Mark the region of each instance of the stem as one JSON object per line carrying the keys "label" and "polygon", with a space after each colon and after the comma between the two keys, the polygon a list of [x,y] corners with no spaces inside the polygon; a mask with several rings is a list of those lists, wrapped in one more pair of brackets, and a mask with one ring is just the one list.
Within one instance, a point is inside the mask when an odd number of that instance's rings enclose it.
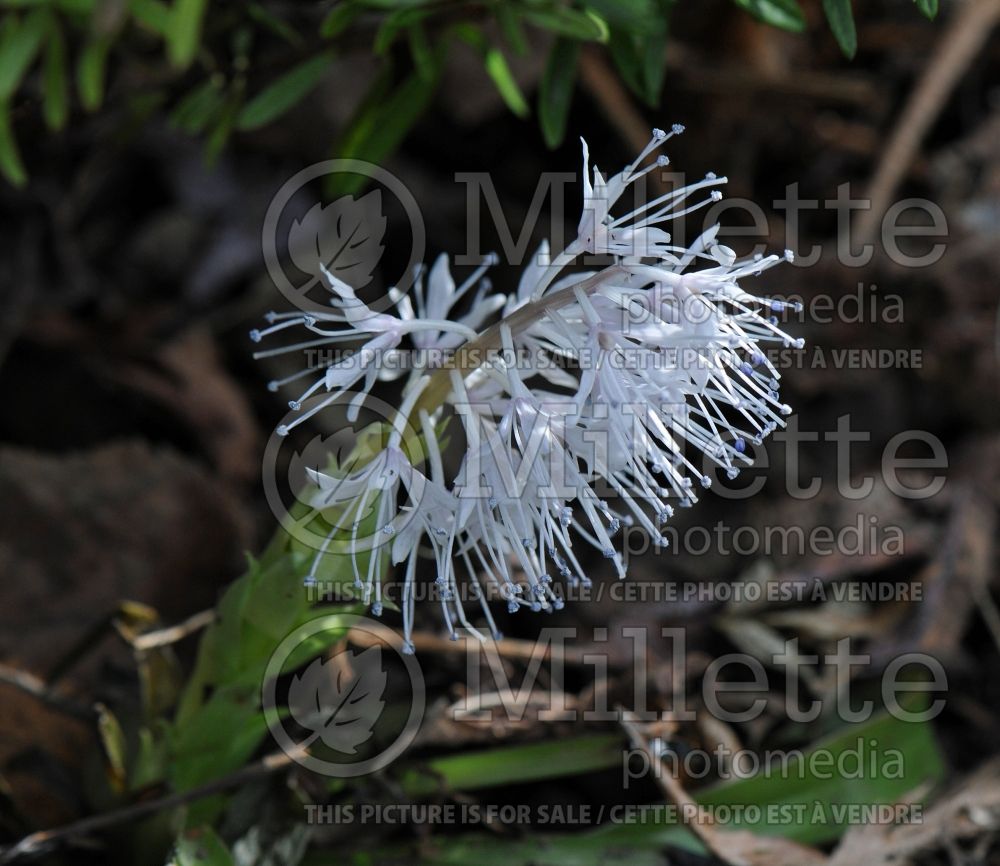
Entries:
{"label": "stem", "polygon": [[549,311],[562,308],[577,302],[577,291],[590,295],[612,278],[627,273],[623,265],[613,265],[587,279],[538,300],[527,303],[507,317],[489,327],[475,339],[468,342],[458,349],[453,359],[447,361],[430,375],[428,383],[406,419],[407,426],[411,426],[410,418],[419,416],[421,409],[431,415],[445,402],[451,389],[450,376],[452,371],[458,371],[463,378],[481,366],[485,355],[499,350],[501,343],[501,326],[506,325],[515,333],[527,327],[544,317]]}

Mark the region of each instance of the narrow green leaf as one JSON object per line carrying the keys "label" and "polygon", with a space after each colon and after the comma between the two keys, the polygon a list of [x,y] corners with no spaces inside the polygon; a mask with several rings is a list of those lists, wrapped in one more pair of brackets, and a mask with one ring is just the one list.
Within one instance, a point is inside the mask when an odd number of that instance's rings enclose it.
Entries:
{"label": "narrow green leaf", "polygon": [[622,738],[616,734],[595,734],[548,741],[469,752],[432,759],[425,766],[406,772],[399,783],[408,797],[421,797],[433,794],[443,787],[453,790],[476,790],[505,785],[565,777],[620,766],[623,752]]}
{"label": "narrow green leaf", "polygon": [[823,8],[832,31],[842,51],[846,57],[851,58],[855,56],[857,48],[857,37],[851,4],[851,0],[823,0]]}
{"label": "narrow green leaf", "polygon": [[920,12],[925,15],[928,19],[933,20],[936,16],[938,12],[939,6],[938,0],[915,0],[917,6]]}
{"label": "narrow green leaf", "polygon": [[527,102],[508,65],[503,53],[497,47],[489,47],[486,52],[484,62],[486,70],[504,101],[512,112],[519,117],[526,117],[530,112]]}
{"label": "narrow green leaf", "polygon": [[[911,723],[882,713],[863,723],[849,726],[788,760],[786,771],[782,768],[691,792],[696,802],[711,809],[731,807],[735,816],[750,814],[745,806],[759,807],[761,819],[753,823],[734,822],[716,826],[716,830],[745,829],[763,835],[789,838],[803,844],[830,843],[849,829],[849,805],[891,804],[942,779],[946,768],[930,723]],[[434,864],[476,863],[480,866],[536,866],[541,863],[598,866],[609,863],[654,864],[664,863],[664,847],[671,846],[704,853],[703,847],[687,828],[662,810],[644,812],[640,819],[608,822],[586,833],[535,833],[523,840],[509,839],[501,849],[487,834],[462,834],[436,840]],[[511,783],[523,771],[535,779],[546,778],[545,769],[559,771],[561,755],[558,748],[518,754],[515,746],[505,755],[507,762],[496,762],[485,753],[440,759],[442,783],[458,788],[488,787],[490,772],[503,773],[509,764],[511,771],[504,783]],[[396,845],[367,852],[375,863],[397,858],[423,865],[431,861],[413,855],[408,846]],[[590,769],[621,767],[622,752],[595,743]],[[403,776],[404,785],[412,785],[414,797],[437,792],[426,777],[414,772]],[[805,807],[810,815],[817,809],[824,819],[815,822],[782,820],[784,806]],[[318,853],[307,860],[308,866],[333,866],[335,860]],[[853,767],[867,768],[859,775]],[[473,759],[464,765],[461,757]],[[525,757],[534,759],[528,767]]]}
{"label": "narrow green leaf", "polygon": [[322,79],[334,57],[333,52],[326,51],[301,63],[285,73],[247,102],[238,117],[237,127],[244,131],[256,129],[268,124],[298,104]]}
{"label": "narrow green leaf", "polygon": [[470,45],[482,55],[485,68],[501,96],[513,113],[520,117],[524,117],[531,112],[526,101],[512,74],[504,56],[500,49],[490,43],[484,32],[476,25],[469,23],[461,23],[452,28],[453,35]]}
{"label": "narrow green leaf", "polygon": [[420,7],[399,9],[387,16],[382,22],[376,34],[373,44],[373,50],[376,54],[385,55],[398,37],[434,14],[436,10],[432,7]]}
{"label": "narrow green leaf", "polygon": [[129,789],[136,790],[161,781],[164,779],[167,754],[167,745],[166,738],[161,732],[167,723],[162,719],[157,719],[152,727],[140,727],[137,732],[137,742],[132,764],[129,782]]}
{"label": "narrow green leaf", "polygon": [[171,18],[167,42],[168,54],[172,63],[179,68],[185,68],[193,61],[199,46],[204,15],[207,5],[207,0],[175,0],[171,10]]}
{"label": "narrow green leaf", "polygon": [[793,32],[803,32],[806,23],[804,16],[797,0],[732,0],[739,6],[764,23]]}
{"label": "narrow green leaf", "polygon": [[609,48],[614,64],[626,85],[650,107],[658,106],[663,83],[666,61],[666,45],[668,30],[669,14],[674,5],[672,0],[661,0],[661,14],[644,33],[635,33],[618,26],[612,28],[609,43]]}
{"label": "narrow green leaf", "polygon": [[539,118],[544,140],[549,149],[557,147],[563,140],[575,83],[580,49],[580,42],[560,37],[552,49],[541,81],[539,93]]}
{"label": "narrow green leaf", "polygon": [[321,23],[319,31],[321,37],[328,39],[335,38],[348,28],[359,15],[361,11],[361,7],[345,2],[340,2],[333,7]]}
{"label": "narrow green leaf", "polygon": [[171,113],[169,121],[172,126],[185,132],[190,135],[198,135],[207,127],[224,102],[224,92],[222,86],[216,81],[211,79],[194,88],[182,99]]}
{"label": "narrow green leaf", "polygon": [[23,186],[27,181],[27,173],[22,162],[19,149],[12,128],[10,113],[10,104],[8,100],[0,100],[0,172],[9,182],[18,187]]}
{"label": "narrow green leaf", "polygon": [[432,47],[425,29],[419,22],[408,28],[408,40],[415,67],[420,75],[426,78],[432,78],[435,73],[435,61]]}
{"label": "narrow green leaf", "polygon": [[[439,50],[435,65],[435,76],[428,78],[415,73],[393,91],[387,93],[385,81],[377,81],[352,122],[346,135],[338,144],[335,150],[337,156],[343,158],[357,157],[379,164],[395,150],[426,109],[435,90],[440,75],[441,59]],[[365,178],[359,175],[340,174],[330,178],[324,188],[329,198],[356,192],[364,186]]]}
{"label": "narrow green leaf", "polygon": [[22,19],[12,15],[7,16],[0,28],[0,100],[5,100],[12,96],[19,86],[24,75],[36,57],[46,34],[51,13],[47,8],[38,8],[33,10]]}
{"label": "narrow green leaf", "polygon": [[168,38],[171,27],[172,17],[172,11],[170,6],[160,0],[131,0],[130,9],[133,18],[139,25],[164,38]]}
{"label": "narrow green leaf", "polygon": [[561,6],[550,9],[525,8],[522,13],[525,20],[540,28],[556,34],[585,41],[607,42],[609,35],[609,28],[600,16],[588,11],[584,12]]}
{"label": "narrow green leaf", "polygon": [[247,10],[250,17],[294,47],[299,47],[304,43],[301,34],[290,24],[282,18],[275,14],[259,3],[253,2],[248,5]]}
{"label": "narrow green leaf", "polygon": [[110,782],[114,789],[120,792],[125,789],[127,780],[126,759],[128,750],[124,732],[118,719],[104,704],[98,703],[96,707],[97,713],[97,729],[107,764],[107,771]]}
{"label": "narrow green leaf", "polygon": [[57,19],[53,17],[47,42],[43,68],[43,114],[46,123],[51,130],[58,130],[64,127],[68,117],[69,85],[67,69],[66,42],[60,25]]}
{"label": "narrow green leaf", "polygon": [[645,32],[651,27],[655,27],[657,18],[656,11],[652,0],[587,0],[586,5],[591,8],[607,21],[621,25],[640,33]]}
{"label": "narrow green leaf", "polygon": [[608,46],[615,68],[627,86],[634,93],[641,96],[644,92],[644,74],[636,44],[636,38],[633,34],[621,28],[613,27],[611,31]]}
{"label": "narrow green leaf", "polygon": [[650,107],[657,107],[660,101],[666,66],[666,55],[669,15],[674,5],[671,0],[661,3],[663,16],[655,22],[657,26],[639,37],[639,50],[643,90],[640,95]]}
{"label": "narrow green leaf", "polygon": [[521,25],[521,9],[511,4],[500,2],[494,8],[494,13],[501,30],[506,41],[518,56],[528,54],[529,48],[524,31]]}
{"label": "narrow green leaf", "polygon": [[97,38],[91,40],[83,49],[78,59],[77,68],[77,87],[83,107],[88,111],[94,111],[102,105],[105,89],[106,63],[111,44],[110,40],[106,38]]}
{"label": "narrow green leaf", "polygon": [[235,126],[243,104],[243,90],[237,87],[229,96],[215,119],[215,123],[206,141],[204,154],[206,163],[212,165],[225,146]]}

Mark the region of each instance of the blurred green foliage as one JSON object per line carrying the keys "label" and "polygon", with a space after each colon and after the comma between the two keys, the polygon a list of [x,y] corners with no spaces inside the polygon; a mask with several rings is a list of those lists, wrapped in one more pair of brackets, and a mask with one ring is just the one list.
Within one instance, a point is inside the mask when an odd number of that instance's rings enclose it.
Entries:
{"label": "blurred green foliage", "polygon": [[[271,124],[304,99],[323,78],[337,56],[360,51],[375,54],[383,63],[353,120],[334,147],[340,156],[361,156],[376,163],[397,147],[429,104],[451,46],[464,43],[481,56],[484,71],[512,112],[525,118],[532,109],[511,71],[508,57],[528,54],[539,31],[551,35],[549,53],[535,111],[546,144],[553,148],[562,140],[575,84],[580,47],[585,43],[604,44],[625,84],[646,104],[657,105],[664,80],[666,42],[671,14],[679,0],[357,0],[289,5],[260,0],[244,3],[193,0],[0,0],[0,171],[9,182],[22,186],[27,180],[15,126],[36,114],[53,133],[64,129],[78,113],[97,113],[110,97],[119,105],[140,99],[166,115],[174,127],[204,139],[207,159],[214,159],[235,131],[248,132]],[[798,0],[732,0],[764,23],[798,33],[807,22]],[[850,0],[823,0],[823,8],[837,42],[848,57],[858,48]],[[937,0],[914,0],[920,11],[931,19],[937,14]]]}

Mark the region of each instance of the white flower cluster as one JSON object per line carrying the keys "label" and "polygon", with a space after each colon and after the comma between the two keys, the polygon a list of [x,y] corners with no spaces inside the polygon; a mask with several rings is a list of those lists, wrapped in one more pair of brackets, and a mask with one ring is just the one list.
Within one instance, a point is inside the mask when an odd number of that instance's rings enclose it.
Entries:
{"label": "white flower cluster", "polygon": [[[492,259],[457,287],[444,256],[414,281],[413,298],[392,290],[393,313],[374,311],[347,285],[327,273],[332,309],[328,314],[271,314],[269,329],[251,333],[254,340],[295,325],[312,332],[310,341],[280,351],[345,344],[355,351],[321,370],[305,370],[271,388],[302,377],[313,381],[289,406],[300,414],[276,432],[282,435],[333,402],[347,402],[355,419],[375,381],[406,376],[399,408],[376,451],[361,464],[312,475],[318,489],[314,505],[336,515],[327,542],[351,554],[356,584],[376,615],[382,611],[379,549],[404,570],[402,608],[406,647],[410,644],[419,557],[432,557],[445,621],[453,637],[460,626],[479,636],[462,603],[459,582],[467,580],[489,629],[497,635],[488,600],[500,597],[511,609],[549,610],[563,606],[554,579],[589,582],[573,537],[598,550],[624,578],[626,569],[612,539],[623,525],[640,525],[662,544],[659,526],[673,514],[673,505],[690,506],[710,480],[697,465],[706,457],[732,477],[749,462],[747,443],[759,444],[792,411],[778,399],[778,373],[761,349],[764,343],[801,346],[781,329],[774,314],[791,305],[749,294],[738,282],[790,258],[790,253],[739,261],[731,249],[716,243],[717,225],[688,247],[676,247],[660,225],[720,199],[724,179],[714,175],[657,196],[619,217],[611,214],[614,204],[645,174],[668,163],[663,155],[642,165],[680,126],[668,133],[659,129],[635,162],[607,180],[594,167],[591,179],[584,142],[584,210],[576,239],[555,257],[543,243],[510,296],[494,293],[485,272]],[[446,477],[439,436],[448,417],[459,420],[465,452],[455,478]],[[566,271],[583,254],[611,256],[611,263],[599,271]],[[388,364],[385,359],[411,346],[439,363]]]}

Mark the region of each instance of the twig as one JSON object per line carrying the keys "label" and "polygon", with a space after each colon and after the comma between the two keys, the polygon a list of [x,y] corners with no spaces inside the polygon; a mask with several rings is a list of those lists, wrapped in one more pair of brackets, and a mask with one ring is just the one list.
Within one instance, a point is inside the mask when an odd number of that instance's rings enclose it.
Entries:
{"label": "twig", "polygon": [[[573,650],[562,646],[549,644],[541,647],[535,641],[503,638],[488,643],[489,651],[505,658],[529,662],[533,658],[577,665],[586,665],[585,650]],[[367,647],[384,642],[398,649],[402,647],[402,638],[393,628],[367,623],[363,629],[351,629],[347,635],[348,641],[356,646]],[[411,639],[416,650],[424,653],[465,654],[467,650],[465,642],[423,633],[414,633]]]}
{"label": "twig", "polygon": [[257,762],[228,775],[187,791],[179,792],[145,802],[136,803],[116,810],[92,816],[59,828],[36,832],[24,838],[0,855],[0,864],[10,863],[22,857],[36,853],[42,848],[80,836],[96,832],[209,796],[286,768],[306,751],[302,748],[270,754]]}
{"label": "twig", "polygon": [[552,693],[531,693],[519,701],[510,689],[503,691],[493,691],[477,695],[474,700],[463,699],[444,709],[446,714],[457,721],[474,723],[487,720],[476,718],[476,714],[499,707],[512,711],[517,710],[522,713],[530,707],[548,709],[552,705],[554,693],[558,691],[563,706],[570,706],[573,697],[563,692],[554,689]]}
{"label": "twig", "polygon": [[682,76],[685,90],[725,95],[753,95],[763,92],[770,95],[779,94],[794,97],[862,106],[869,109],[882,98],[882,92],[868,78],[840,72],[825,72],[795,67],[791,74],[779,74],[755,69],[744,63],[719,63],[718,56],[708,57],[676,42],[671,42],[666,57],[667,69]]}
{"label": "twig", "polygon": [[859,212],[856,225],[858,242],[863,244],[872,243],[875,239],[884,214],[901,180],[910,167],[927,132],[946,103],[950,94],[981,49],[1000,17],[1000,0],[970,0],[960,5],[910,96],[884,151],[868,188],[869,209]]}
{"label": "twig", "polygon": [[138,635],[129,642],[137,650],[147,650],[176,643],[189,635],[206,627],[214,622],[216,615],[214,609],[207,609],[194,614],[180,623]]}
{"label": "twig", "polygon": [[634,715],[619,707],[621,726],[630,739],[632,746],[644,752],[648,759],[651,767],[657,767],[654,777],[667,799],[679,808],[681,819],[710,851],[731,866],[749,866],[749,864],[732,850],[733,846],[724,844],[718,833],[711,825],[711,819],[706,810],[693,799],[673,776],[661,766],[661,756],[656,752],[635,720]]}
{"label": "twig", "polygon": [[90,708],[59,695],[43,680],[31,672],[12,667],[8,665],[0,663],[0,681],[11,685],[32,696],[48,706],[73,717],[89,721],[95,719],[95,712]]}

